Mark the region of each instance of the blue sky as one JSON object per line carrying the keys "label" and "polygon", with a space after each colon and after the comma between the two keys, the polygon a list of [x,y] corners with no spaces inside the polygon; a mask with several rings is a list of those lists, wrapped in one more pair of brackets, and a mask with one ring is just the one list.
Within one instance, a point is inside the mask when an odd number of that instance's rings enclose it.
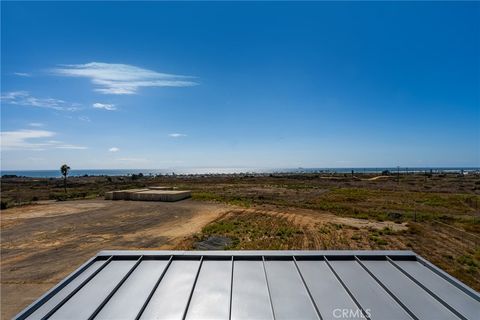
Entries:
{"label": "blue sky", "polygon": [[1,93],[2,169],[55,169],[65,162],[75,169],[106,168],[246,167],[480,166],[480,3],[474,3],[251,3],[67,3],[63,2],[41,3],[1,2]]}

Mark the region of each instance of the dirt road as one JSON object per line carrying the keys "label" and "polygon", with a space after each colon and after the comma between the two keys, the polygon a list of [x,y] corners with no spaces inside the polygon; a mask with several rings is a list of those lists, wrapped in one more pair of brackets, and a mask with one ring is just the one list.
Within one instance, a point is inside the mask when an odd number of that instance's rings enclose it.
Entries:
{"label": "dirt road", "polygon": [[220,204],[213,204],[188,200],[173,203],[159,202],[144,202],[89,200],[82,200],[32,205],[4,210],[1,213],[1,319],[9,319],[57,283],[81,264],[100,250],[109,249],[170,249],[185,237],[197,232],[206,224],[228,211],[228,207]]}

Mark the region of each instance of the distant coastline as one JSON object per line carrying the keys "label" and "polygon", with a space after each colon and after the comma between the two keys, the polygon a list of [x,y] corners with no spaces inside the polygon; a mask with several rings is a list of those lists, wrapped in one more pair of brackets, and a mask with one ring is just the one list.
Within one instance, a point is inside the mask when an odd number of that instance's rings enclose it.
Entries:
{"label": "distant coastline", "polygon": [[[245,167],[223,168],[215,168],[181,168],[159,169],[72,169],[69,174],[71,176],[125,176],[142,173],[144,175],[208,175],[235,174],[262,174],[285,173],[322,173],[326,174],[331,173],[351,173],[353,171],[358,174],[370,174],[381,173],[388,170],[392,173],[399,171],[402,173],[419,173],[423,172],[444,173],[461,173],[480,172],[480,167],[397,167],[339,168],[249,168]],[[13,176],[35,178],[56,178],[61,177],[60,170],[0,170],[1,176]]]}

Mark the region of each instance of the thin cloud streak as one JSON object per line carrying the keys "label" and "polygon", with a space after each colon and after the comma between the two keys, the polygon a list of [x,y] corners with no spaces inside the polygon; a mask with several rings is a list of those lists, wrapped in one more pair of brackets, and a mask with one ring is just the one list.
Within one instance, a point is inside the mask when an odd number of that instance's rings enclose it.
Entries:
{"label": "thin cloud streak", "polygon": [[99,93],[120,95],[127,94],[136,94],[141,87],[188,87],[198,85],[198,83],[191,80],[195,77],[162,73],[126,64],[116,64],[97,62],[92,62],[84,64],[63,65],[57,68],[51,70],[55,75],[71,77],[80,77],[89,78],[96,87],[94,90]]}
{"label": "thin cloud streak", "polygon": [[75,103],[68,103],[64,101],[59,99],[49,98],[41,98],[33,97],[29,92],[25,91],[15,91],[11,92],[8,92],[0,96],[0,101],[5,104],[35,107],[51,109],[59,111],[76,111],[80,110],[80,105]]}
{"label": "thin cloud streak", "polygon": [[120,151],[120,149],[116,147],[112,147],[111,149],[110,147],[108,151],[111,152],[116,152]]}
{"label": "thin cloud streak", "polygon": [[13,74],[17,76],[24,77],[31,77],[31,74],[30,73],[22,72],[14,72]]}
{"label": "thin cloud streak", "polygon": [[113,111],[117,110],[116,106],[113,104],[98,103],[94,103],[92,106],[97,109],[103,109],[109,111]]}
{"label": "thin cloud streak", "polygon": [[172,133],[168,134],[169,137],[176,138],[184,137],[188,136],[186,134],[178,133]]}
{"label": "thin cloud streak", "polygon": [[67,149],[80,150],[84,150],[89,148],[82,146],[78,146],[69,144],[65,144],[63,145],[59,145],[54,147],[54,148],[59,149]]}
{"label": "thin cloud streak", "polygon": [[54,137],[57,133],[45,130],[40,130],[20,129],[22,130],[10,131],[4,131],[0,132],[0,146],[2,151],[9,150],[29,150],[40,151],[53,148],[58,149],[87,149],[87,147],[64,143],[60,141],[52,140],[44,140],[42,139]]}

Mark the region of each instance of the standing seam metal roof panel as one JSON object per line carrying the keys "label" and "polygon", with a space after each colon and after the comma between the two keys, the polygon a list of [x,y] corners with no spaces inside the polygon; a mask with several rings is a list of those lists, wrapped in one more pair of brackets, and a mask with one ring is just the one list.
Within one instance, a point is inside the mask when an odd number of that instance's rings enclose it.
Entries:
{"label": "standing seam metal roof panel", "polygon": [[382,320],[386,319],[395,320],[410,320],[412,318],[394,299],[391,295],[387,294],[380,284],[375,281],[356,261],[341,260],[339,261],[331,261],[330,264],[335,271],[345,284],[345,285],[356,298],[359,304],[362,306],[366,313],[371,313],[371,320]]}
{"label": "standing seam metal roof panel", "polygon": [[[356,310],[358,307],[344,288],[339,280],[335,276],[328,266],[325,261],[298,261],[298,265],[301,272],[323,319],[323,320],[338,319],[331,311],[337,308],[343,310]],[[359,316],[353,316],[349,319],[363,319]],[[319,274],[323,275],[322,276],[320,281]]]}
{"label": "standing seam metal roof panel", "polygon": [[95,281],[90,281],[74,295],[54,313],[48,318],[57,320],[74,319],[86,319],[93,313],[99,304],[98,302],[106,298],[116,285],[127,273],[134,265],[136,261],[128,260],[118,260],[105,266],[93,279]]}
{"label": "standing seam metal roof panel", "polygon": [[389,319],[480,319],[480,297],[478,293],[410,251],[102,251],[16,316],[16,319],[246,319]]}
{"label": "standing seam metal roof panel", "polygon": [[187,313],[186,319],[228,319],[230,310],[230,303],[231,273],[233,261],[229,260],[207,260],[203,262],[193,293]]}
{"label": "standing seam metal roof panel", "polygon": [[95,319],[112,319],[121,320],[134,319],[148,297],[156,282],[151,279],[158,279],[166,268],[167,262],[166,260],[147,260],[140,263],[133,272],[119,288],[113,296],[99,312]]}
{"label": "standing seam metal roof panel", "polygon": [[265,262],[266,273],[270,290],[275,319],[319,319],[313,304],[295,267],[293,261],[273,260],[269,260]]}
{"label": "standing seam metal roof panel", "polygon": [[425,294],[424,299],[417,299],[418,296],[423,296],[423,289],[417,285],[405,275],[395,268],[392,264],[387,261],[364,261],[363,263],[370,272],[376,277],[396,296],[403,302],[405,303],[406,307],[421,319],[430,317],[439,320],[447,320],[460,319],[433,297]]}
{"label": "standing seam metal roof panel", "polygon": [[165,275],[159,284],[141,317],[142,320],[147,319],[181,319],[186,311],[190,293],[193,291],[195,278],[200,266],[200,260],[185,260],[187,261],[178,260],[171,263],[169,270]]}
{"label": "standing seam metal roof panel", "polygon": [[233,280],[232,282],[231,319],[238,320],[246,320],[255,318],[272,320],[273,316],[263,265],[263,261],[259,260],[238,260],[234,262]]}

